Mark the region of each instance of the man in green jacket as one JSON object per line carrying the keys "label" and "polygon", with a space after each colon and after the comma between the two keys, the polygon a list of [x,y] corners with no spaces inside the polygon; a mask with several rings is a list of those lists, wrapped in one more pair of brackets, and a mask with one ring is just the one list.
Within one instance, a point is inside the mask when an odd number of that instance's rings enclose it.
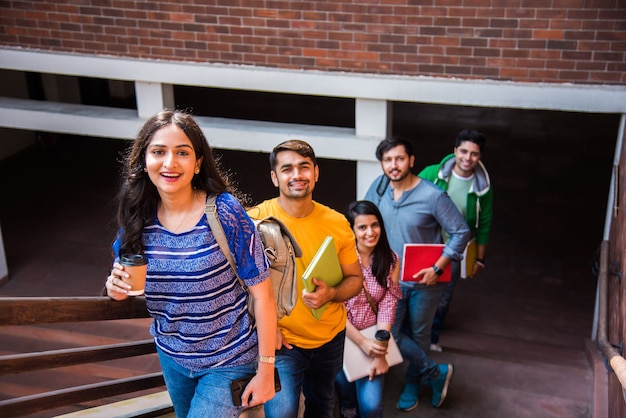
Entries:
{"label": "man in green jacket", "polygon": [[[483,134],[474,130],[464,129],[457,136],[453,153],[448,155],[438,164],[428,166],[419,173],[419,177],[429,180],[447,192],[465,219],[471,230],[476,243],[476,259],[472,271],[466,273],[471,277],[476,277],[486,266],[486,249],[492,222],[492,206],[493,194],[489,176],[481,160],[482,154],[486,139]],[[439,339],[454,291],[460,277],[461,268],[459,262],[452,262],[452,278],[439,304],[431,330],[431,350],[440,351]],[[444,241],[448,238],[444,235]]]}

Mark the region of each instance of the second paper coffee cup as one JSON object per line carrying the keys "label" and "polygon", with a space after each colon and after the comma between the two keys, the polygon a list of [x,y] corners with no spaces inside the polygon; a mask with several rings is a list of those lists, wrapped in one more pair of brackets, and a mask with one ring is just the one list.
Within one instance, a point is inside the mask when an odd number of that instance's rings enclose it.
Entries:
{"label": "second paper coffee cup", "polygon": [[388,345],[390,337],[390,333],[388,331],[384,330],[377,330],[375,334],[375,339],[378,344],[386,348]]}

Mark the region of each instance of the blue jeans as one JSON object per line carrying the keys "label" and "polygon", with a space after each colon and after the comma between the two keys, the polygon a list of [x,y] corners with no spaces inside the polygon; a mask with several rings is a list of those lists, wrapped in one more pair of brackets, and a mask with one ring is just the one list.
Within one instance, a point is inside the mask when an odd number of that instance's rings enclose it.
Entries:
{"label": "blue jeans", "polygon": [[453,260],[451,264],[451,279],[442,296],[436,311],[431,331],[431,343],[435,344],[439,342],[439,339],[444,327],[445,320],[447,316],[450,304],[452,300],[455,289],[460,279],[460,261]]}
{"label": "blue jeans", "polygon": [[300,394],[302,390],[305,397],[304,418],[332,418],[334,413],[335,391],[335,378],[342,368],[345,337],[345,330],[339,333],[329,342],[317,348],[311,349],[305,349],[294,346],[291,350],[283,348],[276,352],[276,366],[280,375],[282,390],[270,401],[265,404],[265,418],[296,418],[298,413]]}
{"label": "blue jeans", "polygon": [[340,411],[349,410],[353,410],[354,414],[351,415],[346,413],[344,417],[377,418],[383,418],[383,392],[385,379],[385,375],[377,375],[371,382],[368,376],[364,377],[353,382],[348,382],[344,372],[342,371],[337,375],[336,382]]}
{"label": "blue jeans", "polygon": [[216,368],[195,372],[181,366],[168,355],[157,348],[160,362],[167,389],[172,401],[177,418],[234,417],[238,417],[244,409],[233,405],[230,387],[230,381],[256,372],[256,363],[252,362],[244,365],[220,368]]}
{"label": "blue jeans", "polygon": [[405,360],[409,362],[406,374],[406,382],[419,383],[422,378],[433,378],[437,376],[438,372],[437,364],[429,358],[427,354],[430,346],[430,333],[435,312],[442,295],[448,283],[439,283],[433,286],[419,285],[413,288],[402,286],[402,298],[398,301],[396,317],[392,330],[395,339]]}

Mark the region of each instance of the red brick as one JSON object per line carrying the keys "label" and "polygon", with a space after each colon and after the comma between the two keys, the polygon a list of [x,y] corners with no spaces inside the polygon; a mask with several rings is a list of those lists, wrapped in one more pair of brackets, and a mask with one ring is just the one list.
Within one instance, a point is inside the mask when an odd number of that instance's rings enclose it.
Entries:
{"label": "red brick", "polygon": [[501,51],[497,49],[483,48],[477,48],[473,51],[475,56],[490,57],[497,57],[501,56]]}
{"label": "red brick", "polygon": [[546,64],[544,60],[528,59],[519,59],[516,61],[518,66],[524,68],[546,68]]}
{"label": "red brick", "polygon": [[491,7],[491,0],[463,0],[463,6],[466,7],[472,7],[481,8],[485,7],[486,8]]}
{"label": "red brick", "polygon": [[315,41],[307,39],[294,39],[289,42],[293,48],[314,48],[317,46],[316,45]]}
{"label": "red brick", "polygon": [[576,70],[591,71],[605,71],[607,67],[605,63],[601,62],[577,62],[575,68]]}
{"label": "red brick", "polygon": [[552,69],[570,70],[577,69],[575,61],[557,60],[547,60],[546,63],[545,68]]}
{"label": "red brick", "polygon": [[518,40],[518,47],[522,49],[542,49],[546,48],[547,42],[548,41],[540,40]]}
{"label": "red brick", "polygon": [[417,72],[417,65],[405,63],[398,64],[394,63],[391,68],[393,72],[398,72],[404,74],[412,74],[416,72]]}
{"label": "red brick", "polygon": [[455,46],[461,45],[460,44],[460,39],[458,38],[446,37],[433,37],[432,42],[433,45]]}
{"label": "red brick", "polygon": [[618,83],[622,80],[623,76],[622,72],[590,72],[589,79],[591,81],[595,81],[605,83]]}
{"label": "red brick", "polygon": [[499,73],[501,77],[515,79],[524,79],[528,76],[528,72],[526,69],[516,68],[508,68],[504,67],[506,68],[501,68]]}
{"label": "red brick", "polygon": [[514,19],[490,19],[489,23],[489,27],[494,28],[517,28],[518,26],[518,20]]}
{"label": "red brick", "polygon": [[585,0],[552,0],[552,7],[557,8],[578,9],[585,7]]}
{"label": "red brick", "polygon": [[418,67],[420,73],[433,74],[439,74],[443,73],[444,69],[444,67],[440,65],[422,64],[421,63]]}
{"label": "red brick", "polygon": [[536,81],[547,82],[551,80],[558,80],[559,71],[555,70],[541,70],[531,69],[528,73],[529,78]]}
{"label": "red brick", "polygon": [[548,60],[548,59],[553,60],[557,60],[559,59],[561,54],[560,51],[552,50],[535,50],[531,51],[529,56],[531,59]]}
{"label": "red brick", "polygon": [[513,18],[521,20],[529,20],[534,19],[535,15],[535,10],[528,8],[519,8],[507,7],[505,10],[505,17],[509,18]]}
{"label": "red brick", "polygon": [[500,29],[477,29],[476,32],[477,36],[482,37],[488,38],[492,37],[497,38],[501,38],[503,35],[503,31]]}
{"label": "red brick", "polygon": [[447,55],[441,56],[437,55],[432,57],[432,63],[435,64],[443,64],[445,65],[458,64],[458,58],[453,56]]}
{"label": "red brick", "polygon": [[505,10],[502,8],[478,8],[476,12],[476,16],[478,17],[495,18],[501,18],[505,16]]}
{"label": "red brick", "polygon": [[517,40],[513,39],[506,39],[490,38],[488,41],[488,47],[491,48],[496,48],[504,50],[509,50],[513,49],[513,50],[517,48]]}
{"label": "red brick", "polygon": [[446,9],[442,7],[423,7],[421,8],[420,9],[420,15],[423,16],[446,16]]}
{"label": "red brick", "polygon": [[[393,53],[408,54],[416,54],[418,49],[417,45],[394,45],[392,49]],[[385,52],[383,51],[378,51],[381,52]]]}
{"label": "red brick", "polygon": [[559,72],[559,77],[557,78],[564,78],[570,80],[585,80],[589,79],[589,72],[583,71],[569,71],[565,70]]}
{"label": "red brick", "polygon": [[[372,45],[367,45],[366,50],[371,52],[375,52],[379,53],[384,52],[390,52],[393,50],[394,52],[413,53],[418,49],[414,46],[408,46],[404,44],[403,45],[377,44],[370,44]],[[405,49],[402,51],[399,49]]]}
{"label": "red brick", "polygon": [[613,52],[615,53],[607,52],[598,52],[594,53],[594,60],[603,61],[609,61],[622,62],[625,60],[624,53],[622,52]]}
{"label": "red brick", "polygon": [[610,21],[617,21],[621,20],[622,21],[626,20],[626,8],[622,7],[621,8],[610,10],[600,10],[598,15],[599,19]]}
{"label": "red brick", "polygon": [[472,72],[471,74],[475,76],[484,77],[494,79],[500,78],[499,77],[500,72],[498,68],[472,67]]}
{"label": "red brick", "polygon": [[595,39],[600,41],[604,40],[609,41],[621,41],[626,40],[626,32],[616,31],[600,31],[596,33],[596,37]]}
{"label": "red brick", "polygon": [[485,67],[487,62],[486,58],[478,57],[461,56],[460,58],[459,56],[459,64],[464,65],[465,65],[476,68],[481,67]]}
{"label": "red brick", "polygon": [[290,59],[287,57],[272,55],[273,56],[269,56],[267,60],[268,64],[273,64],[283,66],[281,65],[286,65],[290,63]]}
{"label": "red brick", "polygon": [[461,46],[474,47],[485,47],[489,44],[487,39],[479,38],[463,38],[465,39],[461,39]]}
{"label": "red brick", "polygon": [[485,28],[489,27],[489,19],[483,18],[463,18],[462,21],[462,25],[465,27],[474,27]]}
{"label": "red brick", "polygon": [[278,13],[277,10],[265,9],[256,9],[254,15],[256,16],[264,18],[276,18]]}
{"label": "red brick", "polygon": [[453,66],[449,65],[445,67],[445,72],[446,74],[455,75],[467,75],[471,74],[471,69],[470,67],[462,66]]}
{"label": "red brick", "polygon": [[432,21],[433,23],[434,18],[430,17],[418,16],[409,16],[407,19],[407,25],[414,26],[432,26]]}
{"label": "red brick", "polygon": [[568,41],[552,40],[548,40],[547,43],[547,48],[551,49],[568,50],[575,50],[577,45],[575,41]]}
{"label": "red brick", "polygon": [[563,39],[563,31],[557,30],[541,30],[537,29],[532,32],[532,38],[535,39]]}
{"label": "red brick", "polygon": [[437,26],[460,26],[461,22],[461,18],[440,17],[435,17],[434,20],[434,25]]}
{"label": "red brick", "polygon": [[522,29],[544,29],[548,28],[550,21],[547,19],[521,19],[519,27]]}
{"label": "red brick", "polygon": [[428,55],[409,55],[404,57],[404,62],[409,63],[416,63],[418,64],[429,63],[432,61],[432,57]]}
{"label": "red brick", "polygon": [[445,51],[443,47],[427,46],[419,46],[418,50],[419,54],[436,55],[443,55]]}
{"label": "red brick", "polygon": [[453,17],[474,17],[476,14],[476,9],[474,8],[456,7],[450,7],[446,10],[448,10],[448,16]]}
{"label": "red brick", "polygon": [[515,67],[517,64],[517,60],[513,59],[491,58],[487,58],[487,66],[491,67],[502,68],[511,67]]}
{"label": "red brick", "polygon": [[315,42],[315,44],[318,48],[334,50],[339,49],[340,43],[335,41],[329,41],[319,40]]}
{"label": "red brick", "polygon": [[598,20],[599,11],[592,9],[571,9],[567,11],[566,18],[573,20],[578,20],[583,22],[584,25],[585,21]]}
{"label": "red brick", "polygon": [[[566,17],[566,12],[568,12],[564,9],[539,8],[541,9],[537,9],[536,16],[537,18],[558,19],[562,19]],[[538,1],[542,1],[544,0],[540,0]]]}
{"label": "red brick", "polygon": [[331,40],[342,41],[354,41],[352,33],[346,32],[332,32],[328,33],[320,31],[306,31],[304,35],[307,38],[323,39],[327,37]]}

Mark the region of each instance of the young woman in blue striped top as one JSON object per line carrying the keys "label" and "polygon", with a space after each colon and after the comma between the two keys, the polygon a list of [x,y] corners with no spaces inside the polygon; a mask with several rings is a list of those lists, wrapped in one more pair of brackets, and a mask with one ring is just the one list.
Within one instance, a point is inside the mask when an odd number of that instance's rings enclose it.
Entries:
{"label": "young woman in blue striped top", "polygon": [[[236,417],[246,408],[260,405],[274,397],[273,363],[277,319],[273,291],[269,279],[269,272],[260,237],[225,175],[217,164],[207,140],[195,120],[186,112],[165,110],[151,117],[143,126],[124,159],[118,202],[117,218],[119,233],[113,245],[115,261],[106,285],[108,295],[115,300],[127,299],[130,287],[122,280],[129,275],[119,261],[122,253],[146,254],[148,262],[145,296],[148,310],[153,320],[150,331],[154,337],[166,384],[178,417]],[[205,204],[208,195],[216,195],[217,211],[241,278],[249,288],[249,295],[239,282],[213,236],[205,216]],[[230,382],[235,379],[256,373],[242,395],[243,405],[237,408],[231,400]],[[255,320],[247,312],[247,297],[254,298]]]}

